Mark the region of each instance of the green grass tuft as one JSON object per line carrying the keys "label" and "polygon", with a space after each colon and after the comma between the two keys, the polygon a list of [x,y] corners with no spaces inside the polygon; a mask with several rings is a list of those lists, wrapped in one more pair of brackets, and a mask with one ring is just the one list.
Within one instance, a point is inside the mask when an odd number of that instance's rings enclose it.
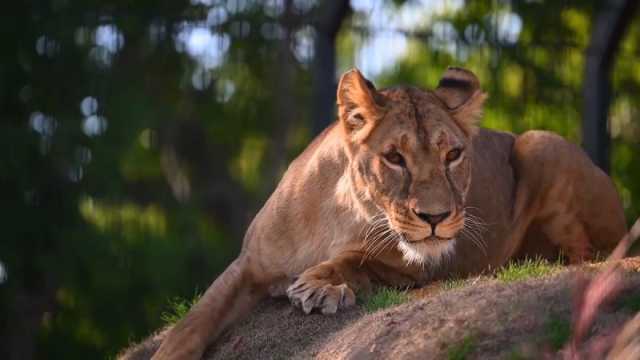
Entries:
{"label": "green grass tuft", "polygon": [[442,284],[441,289],[446,290],[451,290],[468,286],[473,285],[477,283],[482,280],[486,280],[486,278],[483,274],[475,277],[464,277],[460,278],[460,277],[456,278],[454,277],[444,280]]}
{"label": "green grass tuft", "polygon": [[363,306],[368,312],[374,312],[378,310],[394,306],[399,305],[408,301],[409,297],[406,291],[392,288],[381,287],[372,295],[365,299]]}
{"label": "green grass tuft", "polygon": [[202,294],[196,293],[192,299],[186,299],[178,297],[169,300],[168,302],[169,310],[162,313],[161,316],[162,321],[167,325],[172,325],[176,323],[183,318],[195,303],[201,298]]}
{"label": "green grass tuft", "polygon": [[571,325],[568,320],[564,320],[552,318],[545,325],[546,335],[546,339],[550,344],[554,350],[559,350],[569,341],[571,334]]}
{"label": "green grass tuft", "polygon": [[515,262],[511,262],[499,269],[496,274],[496,278],[504,282],[511,282],[525,279],[542,277],[552,273],[561,267],[559,263],[551,263],[544,259],[526,259],[522,261]]}
{"label": "green grass tuft", "polygon": [[453,279],[448,279],[443,282],[442,289],[446,290],[450,290],[460,288],[466,286],[469,281],[469,279],[459,278],[451,278]]}
{"label": "green grass tuft", "polygon": [[448,350],[447,356],[448,360],[465,360],[469,354],[473,351],[476,345],[476,339],[472,336],[466,336],[460,343],[453,346]]}

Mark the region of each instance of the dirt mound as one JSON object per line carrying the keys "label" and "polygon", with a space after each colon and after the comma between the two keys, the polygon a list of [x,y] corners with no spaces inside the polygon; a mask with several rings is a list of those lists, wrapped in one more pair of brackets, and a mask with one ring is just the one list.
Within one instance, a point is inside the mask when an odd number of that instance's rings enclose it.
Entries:
{"label": "dirt mound", "polygon": [[[383,358],[404,359],[444,358],[473,359],[533,358],[543,352],[551,353],[568,340],[572,315],[574,286],[577,273],[594,272],[595,266],[567,268],[541,278],[506,283],[492,278],[484,278],[465,286],[449,290],[436,286],[418,298],[402,305],[368,314],[361,306],[330,317],[318,314],[306,315],[290,306],[286,299],[273,299],[265,302],[245,320],[226,333],[206,354],[206,359],[336,359],[340,358],[359,359]],[[601,310],[588,335],[592,337],[613,331],[629,320],[640,305],[640,258],[625,259],[624,291],[610,304]],[[160,333],[129,349],[124,357],[130,359],[148,359],[158,346],[164,333]]]}

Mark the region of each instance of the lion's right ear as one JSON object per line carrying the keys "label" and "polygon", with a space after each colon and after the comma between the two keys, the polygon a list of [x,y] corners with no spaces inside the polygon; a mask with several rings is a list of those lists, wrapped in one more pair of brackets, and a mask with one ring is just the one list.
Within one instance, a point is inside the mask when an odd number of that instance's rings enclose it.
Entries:
{"label": "lion's right ear", "polygon": [[337,102],[339,118],[342,125],[347,135],[355,142],[360,142],[366,139],[366,138],[383,114],[383,108],[382,99],[371,82],[363,77],[359,70],[353,69],[343,74],[340,79],[337,91]]}

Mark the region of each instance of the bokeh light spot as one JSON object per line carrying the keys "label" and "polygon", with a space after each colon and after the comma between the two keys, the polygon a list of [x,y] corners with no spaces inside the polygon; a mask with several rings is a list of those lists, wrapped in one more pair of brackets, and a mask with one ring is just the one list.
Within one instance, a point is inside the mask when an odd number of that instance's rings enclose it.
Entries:
{"label": "bokeh light spot", "polygon": [[88,116],[96,114],[98,107],[98,100],[93,97],[89,96],[87,97],[86,97],[81,101],[80,106],[81,111],[84,116]]}
{"label": "bokeh light spot", "polygon": [[212,76],[210,72],[202,67],[197,67],[194,71],[191,78],[191,82],[193,87],[197,90],[202,91],[208,88],[212,81]]}
{"label": "bokeh light spot", "polygon": [[31,113],[29,120],[29,124],[31,128],[43,136],[50,137],[54,134],[55,130],[57,127],[57,123],[54,118],[46,115],[38,111]]}
{"label": "bokeh light spot", "polygon": [[2,284],[6,282],[8,278],[8,274],[6,269],[5,266],[1,260],[0,263],[0,284]]}
{"label": "bokeh light spot", "polygon": [[217,100],[224,103],[228,102],[231,98],[235,92],[236,87],[233,81],[226,79],[221,79],[217,81],[216,94]]}
{"label": "bokeh light spot", "polygon": [[96,115],[92,115],[85,118],[82,125],[82,129],[85,134],[92,137],[100,135],[104,133],[107,129],[108,124],[106,118]]}
{"label": "bokeh light spot", "polygon": [[215,8],[210,9],[207,16],[207,25],[212,26],[218,26],[226,22],[228,18],[228,14],[225,8],[221,7],[213,7]]}

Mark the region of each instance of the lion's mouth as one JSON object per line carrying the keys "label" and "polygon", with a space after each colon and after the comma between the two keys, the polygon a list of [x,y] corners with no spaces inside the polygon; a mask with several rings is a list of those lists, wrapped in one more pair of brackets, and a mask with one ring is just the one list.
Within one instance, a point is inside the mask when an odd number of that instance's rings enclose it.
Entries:
{"label": "lion's mouth", "polygon": [[412,240],[405,237],[401,238],[398,244],[398,249],[403,253],[403,258],[407,264],[424,264],[428,262],[433,265],[437,265],[443,258],[454,251],[455,237],[446,238],[435,235],[431,235],[418,240]]}
{"label": "lion's mouth", "polygon": [[407,239],[407,242],[414,244],[416,243],[431,242],[445,242],[453,240],[453,237],[446,238],[435,235],[430,235],[430,236],[417,240],[411,240]]}

